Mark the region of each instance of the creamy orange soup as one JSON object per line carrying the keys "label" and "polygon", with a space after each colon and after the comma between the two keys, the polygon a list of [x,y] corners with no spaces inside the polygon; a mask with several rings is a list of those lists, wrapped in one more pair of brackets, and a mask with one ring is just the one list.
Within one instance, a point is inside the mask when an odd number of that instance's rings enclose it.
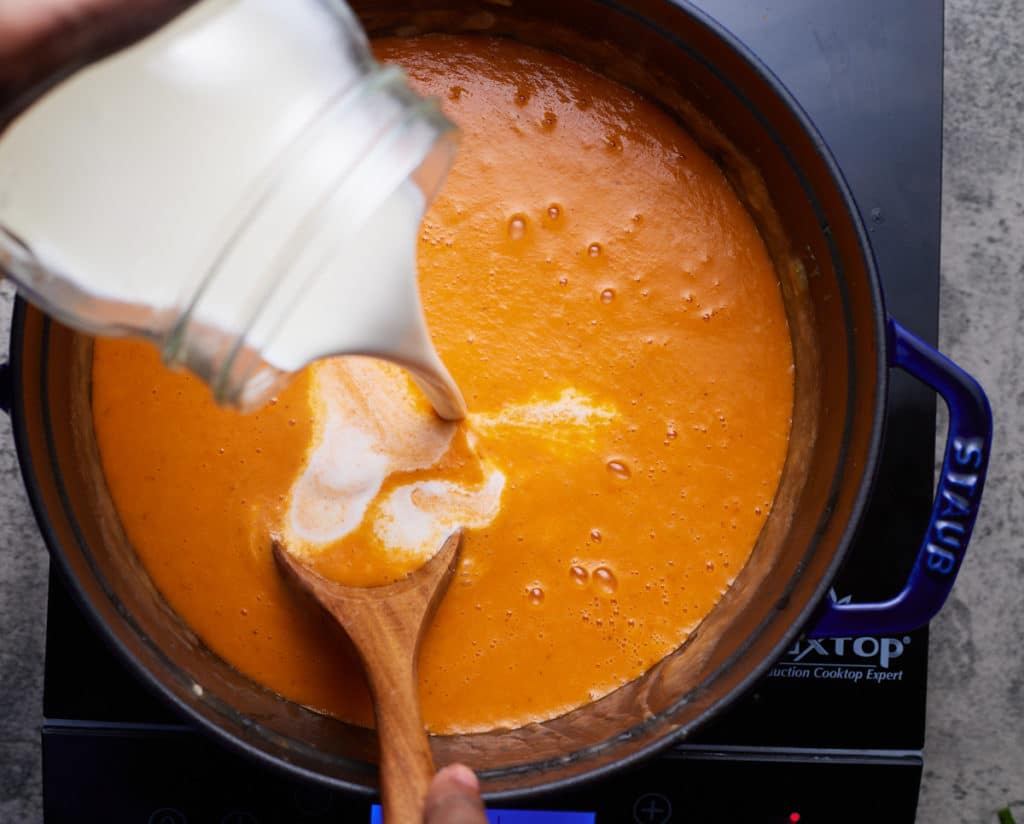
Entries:
{"label": "creamy orange soup", "polygon": [[282,583],[270,555],[272,532],[326,574],[349,583],[381,583],[417,567],[457,523],[468,527],[458,573],[424,642],[419,669],[424,717],[434,732],[479,731],[551,718],[603,695],[642,673],[681,644],[723,594],[745,562],[771,507],[787,448],[792,401],[792,351],[777,278],[754,224],[717,166],[670,117],[638,95],[564,58],[499,39],[438,36],[377,42],[379,57],[404,65],[418,91],[438,97],[463,134],[455,167],[422,225],[418,253],[422,295],[436,345],[465,393],[472,415],[457,426],[438,420],[403,372],[367,359],[335,359],[306,370],[272,405],[247,417],[217,408],[195,378],[164,370],[147,344],[98,340],[93,365],[93,416],[107,482],[127,534],[164,597],[213,649],[251,678],[302,704],[366,725],[373,721],[359,666],[320,614]]}

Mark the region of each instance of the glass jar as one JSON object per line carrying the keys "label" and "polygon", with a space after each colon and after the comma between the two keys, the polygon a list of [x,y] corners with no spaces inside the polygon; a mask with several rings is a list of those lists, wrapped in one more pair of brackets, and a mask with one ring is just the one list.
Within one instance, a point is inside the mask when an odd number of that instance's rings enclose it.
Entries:
{"label": "glass jar", "polygon": [[319,0],[204,0],[148,38],[68,77],[17,117],[0,137],[0,265],[29,299],[60,320],[92,335],[140,335],[158,344],[168,364],[186,366],[210,384],[218,401],[243,408],[258,406],[279,390],[290,374],[319,357],[347,353],[381,355],[409,368],[444,417],[461,417],[463,404],[428,335],[416,286],[415,247],[421,216],[451,166],[456,131],[434,103],[411,92],[400,69],[375,62],[364,34],[347,5]]}

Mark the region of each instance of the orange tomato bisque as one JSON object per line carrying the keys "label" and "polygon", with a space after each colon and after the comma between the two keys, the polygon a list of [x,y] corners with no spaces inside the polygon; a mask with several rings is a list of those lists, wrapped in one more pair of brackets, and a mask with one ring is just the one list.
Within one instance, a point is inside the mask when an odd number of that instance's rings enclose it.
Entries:
{"label": "orange tomato bisque", "polygon": [[[283,584],[271,558],[269,535],[282,532],[323,572],[344,582],[370,584],[400,577],[421,562],[439,534],[461,522],[467,526],[458,572],[423,643],[418,673],[425,720],[431,731],[449,733],[513,727],[558,716],[634,679],[680,645],[719,600],[746,561],[771,507],[787,450],[793,398],[792,350],[778,279],[756,226],[718,167],[673,118],[634,92],[560,56],[498,38],[441,35],[376,41],[378,57],[404,66],[418,92],[438,97],[463,134],[454,168],[423,221],[418,250],[419,285],[435,344],[466,396],[471,415],[458,425],[439,422],[402,372],[361,359],[334,359],[307,369],[268,407],[246,417],[217,407],[197,379],[165,370],[147,344],[102,340],[94,345],[92,413],[105,476],[126,533],[163,596],[211,648],[243,673],[293,701],[362,725],[373,723],[359,666],[322,618]],[[331,454],[347,454],[357,429],[379,478],[349,494],[332,479]]]}

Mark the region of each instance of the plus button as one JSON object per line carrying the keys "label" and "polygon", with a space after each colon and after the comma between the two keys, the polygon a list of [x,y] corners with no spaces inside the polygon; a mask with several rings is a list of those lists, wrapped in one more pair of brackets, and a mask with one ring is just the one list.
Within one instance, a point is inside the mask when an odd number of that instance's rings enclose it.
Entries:
{"label": "plus button", "polygon": [[633,816],[636,824],[666,824],[672,819],[672,804],[666,796],[656,793],[647,793],[638,797],[633,806]]}

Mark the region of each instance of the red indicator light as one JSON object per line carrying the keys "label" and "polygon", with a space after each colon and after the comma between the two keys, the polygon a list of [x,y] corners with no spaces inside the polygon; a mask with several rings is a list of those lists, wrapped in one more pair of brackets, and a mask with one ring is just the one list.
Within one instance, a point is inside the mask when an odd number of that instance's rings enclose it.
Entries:
{"label": "red indicator light", "polygon": [[796,812],[792,812],[789,816],[789,821],[793,824],[797,824],[801,819],[800,813]]}

